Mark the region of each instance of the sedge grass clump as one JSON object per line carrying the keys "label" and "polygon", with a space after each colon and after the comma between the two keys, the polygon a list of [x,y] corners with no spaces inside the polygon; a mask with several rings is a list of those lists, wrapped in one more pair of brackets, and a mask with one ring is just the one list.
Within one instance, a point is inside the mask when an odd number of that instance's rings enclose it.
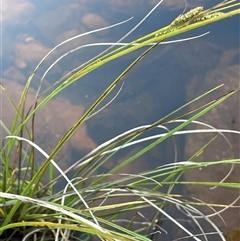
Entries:
{"label": "sedge grass clump", "polygon": [[[102,240],[140,240],[145,241],[153,239],[155,235],[163,231],[157,221],[159,216],[164,216],[194,240],[202,240],[198,237],[208,237],[197,220],[202,219],[212,226],[215,232],[221,239],[225,240],[219,228],[205,215],[197,209],[197,205],[202,205],[200,200],[186,200],[183,196],[172,193],[173,187],[180,183],[179,179],[183,172],[190,169],[213,165],[230,164],[239,164],[239,159],[235,159],[218,162],[209,162],[195,163],[194,158],[203,150],[205,146],[191,158],[187,161],[170,163],[155,170],[149,170],[135,175],[120,173],[119,171],[145,153],[168,138],[178,134],[184,134],[180,131],[188,125],[237,92],[234,90],[209,102],[204,105],[185,114],[188,118],[181,122],[176,116],[179,110],[213,92],[217,87],[198,97],[177,110],[149,125],[137,127],[119,135],[100,145],[75,163],[66,170],[62,170],[54,160],[57,154],[79,127],[88,119],[100,111],[94,112],[102,102],[121,81],[126,74],[146,55],[165,40],[169,38],[191,30],[240,13],[236,0],[225,1],[205,11],[203,7],[197,7],[179,16],[168,25],[128,43],[121,42],[126,37],[143,22],[162,1],[161,0],[138,25],[118,42],[114,43],[104,52],[71,71],[45,91],[41,93],[41,87],[47,74],[55,64],[69,54],[86,46],[81,46],[66,53],[51,65],[42,76],[35,99],[30,109],[26,111],[26,101],[30,84],[40,65],[55,50],[65,43],[94,31],[80,35],[65,41],[54,48],[42,59],[27,81],[19,103],[15,104],[2,83],[2,89],[15,109],[16,113],[10,129],[1,121],[1,125],[8,134],[4,139],[1,150],[1,161],[2,167],[0,187],[0,239],[9,240],[80,240],[90,240],[92,236]],[[80,81],[82,77],[107,63],[146,46],[150,46],[117,77],[72,127],[66,133],[61,139],[52,152],[48,154],[34,143],[34,128],[36,113],[54,97],[76,81]],[[96,174],[101,166],[123,148],[146,141],[153,140],[153,142],[135,153],[107,173],[100,175]],[[189,219],[196,222],[201,234],[195,235],[176,219],[165,211],[165,207],[170,205],[179,208]],[[143,227],[134,227],[135,222],[139,223],[134,216],[128,220],[122,220],[120,215],[134,212],[138,213],[145,208],[154,210],[157,215]],[[167,132],[161,135],[140,139],[141,134],[154,128],[163,128]],[[40,152],[46,160],[38,168],[36,167],[35,152]],[[66,185],[61,191],[55,191],[61,177],[65,179]],[[214,183],[214,186],[238,187],[233,183],[220,183]],[[181,123],[169,130],[164,126],[172,122]],[[168,187],[168,191],[163,193],[158,190],[164,185]],[[112,183],[108,178],[119,173],[117,177]],[[50,179],[47,183],[43,181],[47,173]],[[25,142],[30,145],[29,151],[24,148]],[[127,201],[121,202],[119,198],[131,198]],[[211,182],[197,184],[200,185],[213,185]],[[67,176],[70,172],[75,174],[71,177]],[[118,223],[127,222],[126,226]],[[189,183],[194,186],[198,183]],[[57,170],[60,175],[55,175]]]}

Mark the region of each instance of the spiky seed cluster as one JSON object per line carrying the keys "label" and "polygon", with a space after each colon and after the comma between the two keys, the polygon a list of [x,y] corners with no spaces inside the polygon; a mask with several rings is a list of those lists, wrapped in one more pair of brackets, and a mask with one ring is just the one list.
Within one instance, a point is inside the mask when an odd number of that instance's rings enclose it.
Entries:
{"label": "spiky seed cluster", "polygon": [[221,12],[213,12],[215,13],[211,13],[205,14],[201,16],[194,19],[193,22],[195,22],[207,20],[212,18],[217,17],[225,13]]}
{"label": "spiky seed cluster", "polygon": [[170,27],[163,31],[156,34],[155,33],[155,37],[163,35],[171,32],[175,30],[175,29],[183,24],[191,22],[192,23],[205,20],[216,17],[223,14],[223,12],[205,13],[203,13],[203,7],[201,6],[195,8],[190,10],[190,11],[183,15],[181,15],[172,22]]}
{"label": "spiky seed cluster", "polygon": [[188,22],[194,18],[194,17],[198,15],[203,11],[203,7],[201,6],[194,8],[189,11],[186,13],[182,15],[181,15],[174,20],[171,25],[180,25]]}

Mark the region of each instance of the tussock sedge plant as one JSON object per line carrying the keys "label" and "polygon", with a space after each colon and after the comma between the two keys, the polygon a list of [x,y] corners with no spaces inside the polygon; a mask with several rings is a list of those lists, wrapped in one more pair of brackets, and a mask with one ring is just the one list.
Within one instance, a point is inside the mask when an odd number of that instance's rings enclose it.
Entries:
{"label": "tussock sedge plant", "polygon": [[[224,236],[211,218],[215,216],[220,216],[224,210],[234,207],[239,198],[233,201],[230,205],[208,204],[194,198],[173,194],[173,187],[177,185],[202,185],[213,187],[239,188],[239,184],[226,182],[226,176],[218,182],[186,182],[180,181],[181,175],[187,170],[216,165],[232,164],[232,171],[235,165],[239,165],[239,159],[235,159],[216,161],[194,162],[195,158],[209,146],[214,139],[205,145],[188,160],[177,162],[177,152],[173,162],[153,170],[148,170],[138,174],[129,174],[121,173],[121,168],[129,164],[148,151],[168,138],[178,135],[185,135],[191,133],[215,133],[225,138],[226,144],[231,146],[224,133],[240,134],[239,131],[217,129],[205,123],[196,120],[227,99],[239,90],[234,90],[180,116],[176,114],[182,109],[212,93],[222,86],[217,86],[152,124],[137,127],[127,131],[103,143],[65,170],[61,170],[54,159],[56,155],[79,127],[87,120],[100,111],[107,105],[96,112],[96,109],[114,88],[118,87],[126,74],[143,58],[158,45],[182,41],[192,40],[204,35],[171,41],[165,41],[172,37],[232,16],[239,14],[239,2],[234,0],[226,0],[208,9],[200,6],[184,12],[167,25],[128,43],[123,43],[124,39],[143,23],[163,1],[161,0],[130,32],[114,43],[87,44],[70,50],[64,54],[51,65],[42,76],[35,100],[30,109],[26,109],[25,105],[30,83],[41,65],[49,55],[66,43],[86,35],[122,24],[127,23],[130,19],[117,24],[85,33],[66,40],[55,47],[41,60],[27,81],[19,102],[15,104],[2,82],[1,85],[2,93],[6,95],[16,111],[10,130],[0,119],[1,126],[9,134],[4,138],[1,148],[1,163],[2,169],[0,181],[0,241],[20,240],[24,241],[35,240],[50,240],[54,241],[75,240],[147,241],[155,239],[156,235],[165,235],[170,231],[162,229],[159,217],[163,217],[181,229],[184,235],[178,239],[205,240],[210,240],[212,235],[218,235],[221,240],[225,240]],[[34,126],[36,113],[54,97],[70,85],[96,69],[107,63],[139,49],[149,47],[117,77],[73,126],[63,136],[52,152],[48,154],[34,143]],[[41,92],[41,88],[46,76],[53,67],[66,56],[82,48],[95,46],[109,46],[106,50],[68,73],[46,90]],[[97,170],[120,150],[149,140],[153,141],[142,149],[105,174],[97,175]],[[182,212],[187,219],[196,224],[198,232],[194,233],[181,222],[166,211],[164,206],[171,206]],[[141,209],[155,209],[156,217],[152,220],[138,221],[137,215],[143,217]],[[142,138],[138,137],[152,128],[162,128],[166,133]],[[40,152],[46,158],[40,167],[36,167],[35,158],[35,151]],[[61,191],[54,191],[60,177],[66,179],[66,185]],[[205,129],[183,130],[190,122],[202,125]],[[215,231],[208,233],[204,229],[200,221],[205,221]],[[205,206],[212,208],[212,214],[204,214],[198,207]],[[123,219],[121,214],[137,213],[127,219]],[[114,183],[107,180],[111,175],[115,175]],[[49,174],[49,182],[44,182],[43,177]],[[126,202],[117,202],[118,198],[126,198]],[[28,150],[23,148],[27,142],[31,146]],[[163,186],[167,187],[166,193],[160,191]],[[69,172],[75,173],[69,178]],[[173,129],[170,123],[174,123]]]}

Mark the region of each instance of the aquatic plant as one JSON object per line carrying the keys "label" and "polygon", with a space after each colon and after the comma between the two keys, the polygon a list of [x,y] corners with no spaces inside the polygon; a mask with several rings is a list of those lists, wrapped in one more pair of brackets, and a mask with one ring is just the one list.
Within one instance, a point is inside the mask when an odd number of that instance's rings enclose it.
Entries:
{"label": "aquatic plant", "polygon": [[[30,84],[39,67],[48,56],[67,42],[102,29],[89,32],[64,41],[51,50],[40,62],[27,81],[19,103],[15,104],[2,83],[1,88],[17,111],[10,130],[2,121],[1,126],[7,131],[8,135],[4,139],[1,150],[1,162],[3,169],[1,174],[0,211],[1,220],[0,234],[1,239],[8,240],[89,240],[94,236],[102,240],[140,240],[145,241],[153,239],[155,234],[163,231],[158,218],[164,216],[175,224],[194,240],[198,240],[202,237],[207,241],[207,235],[199,222],[200,218],[211,225],[221,240],[225,240],[223,234],[210,218],[196,207],[203,205],[207,205],[213,208],[218,204],[207,204],[195,199],[172,193],[174,185],[201,185],[234,188],[239,188],[238,183],[220,182],[184,182],[180,180],[182,173],[191,169],[224,164],[239,165],[239,159],[215,161],[194,162],[195,157],[199,155],[211,142],[207,143],[188,160],[170,163],[153,170],[148,170],[135,175],[120,173],[121,168],[128,165],[145,153],[172,136],[194,132],[209,132],[209,129],[191,130],[183,130],[188,124],[193,123],[199,118],[237,92],[239,90],[234,90],[210,101],[180,116],[179,111],[216,90],[219,86],[196,98],[168,115],[149,125],[137,127],[123,133],[100,145],[75,163],[66,170],[61,170],[54,160],[56,155],[81,125],[101,110],[95,110],[136,64],[158,45],[175,36],[240,13],[238,1],[232,0],[226,0],[207,10],[202,7],[197,7],[179,16],[168,25],[128,43],[121,42],[146,20],[161,1],[127,34],[116,43],[99,43],[98,45],[110,45],[108,49],[73,70],[51,86],[47,91],[41,92],[41,88],[45,78],[53,66],[67,55],[82,48],[91,46],[91,44],[80,46],[67,52],[51,65],[42,76],[35,100],[28,111],[25,106]],[[54,97],[70,85],[105,64],[144,47],[149,47],[125,69],[108,87],[74,125],[69,129],[49,155],[34,143],[34,126],[36,113]],[[98,175],[97,171],[105,162],[119,151],[129,146],[149,140],[154,140],[144,148],[133,154],[116,167],[104,174]],[[201,233],[195,235],[176,219],[165,211],[165,206],[173,205],[197,225]],[[152,207],[156,212],[156,216],[153,220],[145,222],[138,222],[135,215],[131,220],[121,219],[121,214],[134,212],[140,214],[139,210]],[[142,133],[146,133],[153,128],[164,128],[167,132],[160,135],[147,137],[140,139]],[[45,157],[45,161],[37,168],[35,161],[35,153],[36,149]],[[58,180],[63,177],[68,182],[63,190],[55,191]],[[218,133],[231,132],[228,130],[221,130],[211,127],[210,131]],[[171,131],[165,127],[170,123],[178,123]],[[43,183],[43,177],[49,172],[49,183]],[[23,148],[26,141],[32,147],[28,152]],[[162,186],[167,186],[167,193],[158,190]],[[126,198],[126,202],[118,202],[119,197]],[[123,227],[119,222],[128,222],[127,226]],[[220,206],[224,209],[234,205],[235,201],[229,206]],[[74,172],[73,177],[67,177],[70,172]],[[107,179],[114,175],[114,182]],[[54,173],[55,169],[60,173],[57,177]],[[28,161],[23,166],[23,157]],[[220,211],[216,212],[212,215],[220,215]],[[194,38],[190,38],[177,41],[186,41]],[[136,223],[138,228],[133,228]]]}

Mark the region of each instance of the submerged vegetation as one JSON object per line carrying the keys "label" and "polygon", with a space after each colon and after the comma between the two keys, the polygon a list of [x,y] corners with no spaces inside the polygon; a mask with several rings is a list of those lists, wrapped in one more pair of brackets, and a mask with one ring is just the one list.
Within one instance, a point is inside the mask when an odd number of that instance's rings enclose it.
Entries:
{"label": "submerged vegetation", "polygon": [[[70,72],[55,83],[47,91],[41,92],[41,88],[46,76],[54,65],[67,55],[84,47],[80,46],[69,51],[52,64],[42,76],[35,100],[31,105],[31,109],[26,109],[26,101],[30,84],[39,67],[48,56],[67,42],[79,37],[101,30],[92,31],[67,40],[52,49],[40,62],[27,81],[19,103],[15,104],[2,82],[1,87],[2,93],[6,95],[15,110],[15,115],[10,129],[0,120],[1,126],[8,134],[4,139],[1,149],[1,161],[2,169],[0,183],[0,240],[8,241],[13,240],[90,240],[94,237],[98,240],[106,240],[123,241],[138,240],[145,241],[154,240],[155,234],[167,232],[161,226],[161,217],[165,218],[180,228],[185,234],[185,238],[181,236],[179,240],[190,237],[194,240],[208,240],[208,236],[215,234],[219,236],[220,240],[225,240],[225,236],[209,217],[221,215],[221,211],[234,206],[235,202],[228,206],[219,204],[205,203],[192,197],[187,197],[173,193],[173,188],[177,185],[203,185],[211,187],[239,188],[239,184],[225,181],[213,182],[185,182],[181,180],[182,174],[188,170],[211,166],[227,165],[240,165],[240,159],[232,159],[197,162],[193,161],[213,142],[214,138],[203,146],[188,160],[181,161],[177,160],[153,170],[147,170],[137,174],[128,174],[120,173],[121,169],[167,139],[175,135],[185,134],[197,131],[201,133],[210,131],[205,129],[193,130],[183,130],[187,125],[195,122],[199,118],[236,93],[238,89],[233,90],[198,107],[191,110],[180,116],[179,111],[195,102],[212,93],[222,86],[217,86],[152,124],[137,127],[119,135],[103,143],[65,170],[61,170],[54,158],[80,126],[91,117],[103,109],[96,111],[113,89],[118,87],[125,75],[143,58],[158,45],[170,38],[186,32],[240,13],[238,0],[226,0],[207,10],[200,6],[183,13],[175,19],[167,26],[162,27],[129,43],[121,42],[128,36],[145,20],[162,1],[157,4],[140,23],[125,36],[116,43],[112,43],[108,49]],[[85,112],[79,120],[63,136],[52,152],[48,154],[34,143],[34,125],[37,112],[54,97],[74,82],[105,64],[144,47],[148,48],[120,74]],[[106,173],[99,175],[97,170],[110,158],[124,148],[149,140],[153,141]],[[196,235],[183,224],[164,209],[170,205],[185,215],[187,219],[195,223],[199,231]],[[142,209],[154,209],[156,214],[153,220],[138,221],[139,217],[145,219],[141,213]],[[155,128],[163,128],[166,133],[142,138],[142,134]],[[36,150],[44,156],[45,160],[38,168],[35,160]],[[203,213],[199,207],[204,206],[212,207],[213,213],[209,216]],[[56,187],[62,177],[68,184],[61,190],[56,192]],[[206,233],[201,223],[202,220],[212,227],[213,233]],[[169,130],[166,126],[170,123],[175,123],[175,127]],[[211,131],[223,135],[219,130],[212,127]],[[49,175],[49,181],[46,183],[42,180]],[[30,145],[29,149],[24,148],[26,143]],[[174,41],[186,41],[194,38]],[[125,215],[132,216],[127,220]],[[110,181],[110,177],[114,177],[114,181]],[[221,208],[220,212],[214,209]]]}

